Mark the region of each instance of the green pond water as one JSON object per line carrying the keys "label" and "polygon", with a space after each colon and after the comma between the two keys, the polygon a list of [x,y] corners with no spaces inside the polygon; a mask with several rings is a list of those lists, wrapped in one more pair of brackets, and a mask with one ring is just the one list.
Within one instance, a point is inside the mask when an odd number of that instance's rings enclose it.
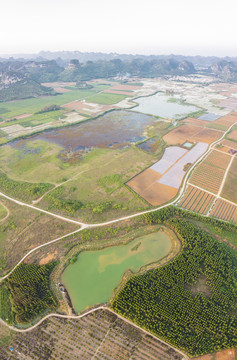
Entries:
{"label": "green pond water", "polygon": [[168,254],[171,248],[172,244],[170,237],[164,232],[156,232],[136,239],[126,245],[113,246],[102,250],[92,251],[84,251],[79,254],[77,261],[66,268],[62,276],[62,281],[68,291],[72,301],[73,306],[76,312],[80,312],[89,306],[107,302],[112,295],[112,291],[119,282],[125,270],[130,269],[136,272],[142,266],[156,261]]}

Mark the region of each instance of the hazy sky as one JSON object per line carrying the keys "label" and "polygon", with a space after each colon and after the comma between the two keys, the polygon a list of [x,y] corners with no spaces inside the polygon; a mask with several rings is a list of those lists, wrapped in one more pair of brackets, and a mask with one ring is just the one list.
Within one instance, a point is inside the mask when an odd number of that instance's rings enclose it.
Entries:
{"label": "hazy sky", "polygon": [[0,54],[21,53],[34,53],[44,49],[53,51],[62,50],[94,51],[128,53],[159,54],[167,54],[171,53],[193,55],[199,54],[204,55],[237,56],[237,28],[236,24],[237,0],[119,0],[115,1],[111,0],[1,0],[0,40]]}

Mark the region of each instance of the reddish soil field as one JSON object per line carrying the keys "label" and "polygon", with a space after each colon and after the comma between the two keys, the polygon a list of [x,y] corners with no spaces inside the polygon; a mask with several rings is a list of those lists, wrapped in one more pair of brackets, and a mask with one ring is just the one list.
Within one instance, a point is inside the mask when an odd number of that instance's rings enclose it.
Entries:
{"label": "reddish soil field", "polygon": [[208,128],[205,128],[195,134],[190,137],[189,136],[189,141],[203,142],[207,143],[211,143],[220,138],[223,133],[224,132]]}
{"label": "reddish soil field", "polygon": [[189,186],[188,189],[185,194],[181,200],[179,204],[182,208],[199,213],[200,214],[206,214],[210,207],[214,199],[214,196],[206,192],[196,188],[192,186]]}
{"label": "reddish soil field", "polygon": [[127,185],[133,190],[147,201],[154,206],[160,205],[172,199],[177,193],[178,189],[165,185],[161,184],[157,182],[161,176],[160,174],[155,171],[151,169],[147,169],[141,173],[128,182]]}
{"label": "reddish soil field", "polygon": [[229,140],[223,140],[222,144],[232,149],[237,150],[237,143],[233,141]]}
{"label": "reddish soil field", "polygon": [[235,360],[236,349],[228,349],[226,350],[225,350],[211,354],[201,356],[193,358],[193,360]]}
{"label": "reddish soil field", "polygon": [[222,117],[218,119],[213,122],[215,124],[221,125],[226,127],[228,129],[233,123],[232,121],[224,119],[224,117]]}
{"label": "reddish soil field", "polygon": [[142,192],[146,189],[151,185],[159,180],[161,176],[162,175],[152,169],[149,168],[144,171],[136,176],[134,178],[127,182],[127,185],[131,188],[136,192],[140,194]]}
{"label": "reddish soil field", "polygon": [[215,146],[215,149],[224,153],[229,153],[230,149],[230,148],[223,145],[222,147],[218,147],[218,146],[219,145]]}
{"label": "reddish soil field", "polygon": [[33,114],[26,113],[21,115],[15,116],[15,120],[16,119],[19,120],[17,119],[22,119],[32,116]]}
{"label": "reddish soil field", "polygon": [[76,84],[76,82],[54,82],[50,83],[42,83],[43,86],[50,87],[61,87],[59,88],[66,86],[75,86]]}
{"label": "reddish soil field", "polygon": [[202,120],[195,118],[189,117],[185,119],[184,118],[184,122],[191,125],[203,127],[203,128],[211,122],[203,120]]}
{"label": "reddish soil field", "polygon": [[231,159],[231,156],[221,152],[213,150],[209,155],[205,158],[204,163],[215,166],[224,170],[226,170],[227,167]]}
{"label": "reddish soil field", "polygon": [[79,112],[80,113],[88,115],[93,115],[95,116],[114,107],[109,105],[94,104],[96,105],[94,106],[92,106],[88,103],[81,101],[74,101],[67,104],[63,105],[64,108],[67,108],[71,110],[75,110]]}
{"label": "reddish soil field", "polygon": [[234,205],[229,203],[228,202],[221,199],[218,199],[212,210],[210,215],[223,220],[237,222],[237,206]]}
{"label": "reddish soil field", "polygon": [[171,131],[163,137],[164,141],[169,145],[183,144],[181,143],[183,143],[199,132],[200,132],[200,127],[192,125],[186,124],[188,125],[183,125]]}
{"label": "reddish soil field", "polygon": [[178,189],[165,185],[155,182],[141,193],[140,195],[147,201],[152,205],[155,206],[161,205],[169,201],[174,197],[175,197],[178,191]]}
{"label": "reddish soil field", "polygon": [[222,180],[224,176],[225,170],[221,169],[205,163],[201,163],[195,170],[192,175],[189,183],[200,187],[204,190],[206,190],[216,194],[218,193]]}
{"label": "reddish soil field", "polygon": [[233,130],[228,136],[229,139],[233,139],[233,140],[237,141],[237,130]]}

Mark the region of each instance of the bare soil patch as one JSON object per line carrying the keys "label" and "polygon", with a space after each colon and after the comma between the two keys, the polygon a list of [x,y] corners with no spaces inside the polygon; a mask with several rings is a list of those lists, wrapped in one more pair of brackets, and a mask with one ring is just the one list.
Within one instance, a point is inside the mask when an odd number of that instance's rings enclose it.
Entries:
{"label": "bare soil patch", "polygon": [[237,130],[233,130],[228,136],[228,138],[232,139],[236,141],[237,141]]}
{"label": "bare soil patch", "polygon": [[40,259],[39,264],[40,265],[44,265],[50,262],[51,261],[55,260],[57,256],[58,252],[56,249],[54,253],[50,253],[46,256]]}
{"label": "bare soil patch", "polygon": [[154,183],[158,181],[162,175],[157,172],[156,171],[149,168],[147,169],[126,183],[131,188],[136,192],[140,194],[142,192]]}
{"label": "bare soil patch", "polygon": [[183,125],[173,130],[167,134],[163,137],[164,141],[169,145],[174,145],[181,144],[187,141],[191,138],[196,134],[200,132],[200,127],[192,125],[186,124],[188,125]]}
{"label": "bare soil patch", "polygon": [[227,146],[232,149],[237,150],[237,143],[233,141],[229,140],[224,140],[222,143],[226,146]]}
{"label": "bare soil patch", "polygon": [[223,132],[217,130],[204,128],[204,129],[191,136],[190,135],[189,141],[203,142],[207,143],[211,143],[220,138]]}
{"label": "bare soil patch", "polygon": [[190,290],[193,294],[195,296],[199,293],[201,293],[207,297],[211,297],[211,292],[210,288],[206,283],[206,277],[203,275],[202,275],[197,279],[196,283],[195,283],[191,285],[187,285],[188,290]]}
{"label": "bare soil patch", "polygon": [[17,120],[26,118],[31,116],[34,114],[26,113],[24,114],[20,114],[22,115],[15,116],[15,120],[16,118]]}

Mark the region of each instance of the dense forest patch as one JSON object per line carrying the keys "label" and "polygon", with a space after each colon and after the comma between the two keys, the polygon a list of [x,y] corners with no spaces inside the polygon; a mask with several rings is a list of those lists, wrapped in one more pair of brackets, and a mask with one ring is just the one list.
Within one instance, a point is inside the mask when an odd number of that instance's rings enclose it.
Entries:
{"label": "dense forest patch", "polygon": [[57,303],[50,289],[49,283],[50,281],[49,276],[55,264],[53,263],[41,266],[34,264],[23,264],[22,262],[4,282],[5,287],[10,290],[12,299],[12,308],[16,321],[20,323],[26,323],[33,319],[33,318],[50,309],[54,309],[57,307]]}
{"label": "dense forest patch", "polygon": [[[233,315],[236,313],[237,287],[236,277],[237,261],[236,253],[230,247],[214,238],[206,232],[198,228],[184,218],[187,213],[171,207],[165,210],[145,215],[145,220],[150,223],[158,223],[166,219],[165,223],[176,232],[183,245],[183,250],[172,262],[160,268],[149,271],[143,275],[133,276],[125,285],[112,303],[112,308],[117,312],[169,342],[193,356],[220,350],[237,346],[237,317]],[[232,225],[219,222],[220,227],[233,227],[234,232],[237,228]]]}

